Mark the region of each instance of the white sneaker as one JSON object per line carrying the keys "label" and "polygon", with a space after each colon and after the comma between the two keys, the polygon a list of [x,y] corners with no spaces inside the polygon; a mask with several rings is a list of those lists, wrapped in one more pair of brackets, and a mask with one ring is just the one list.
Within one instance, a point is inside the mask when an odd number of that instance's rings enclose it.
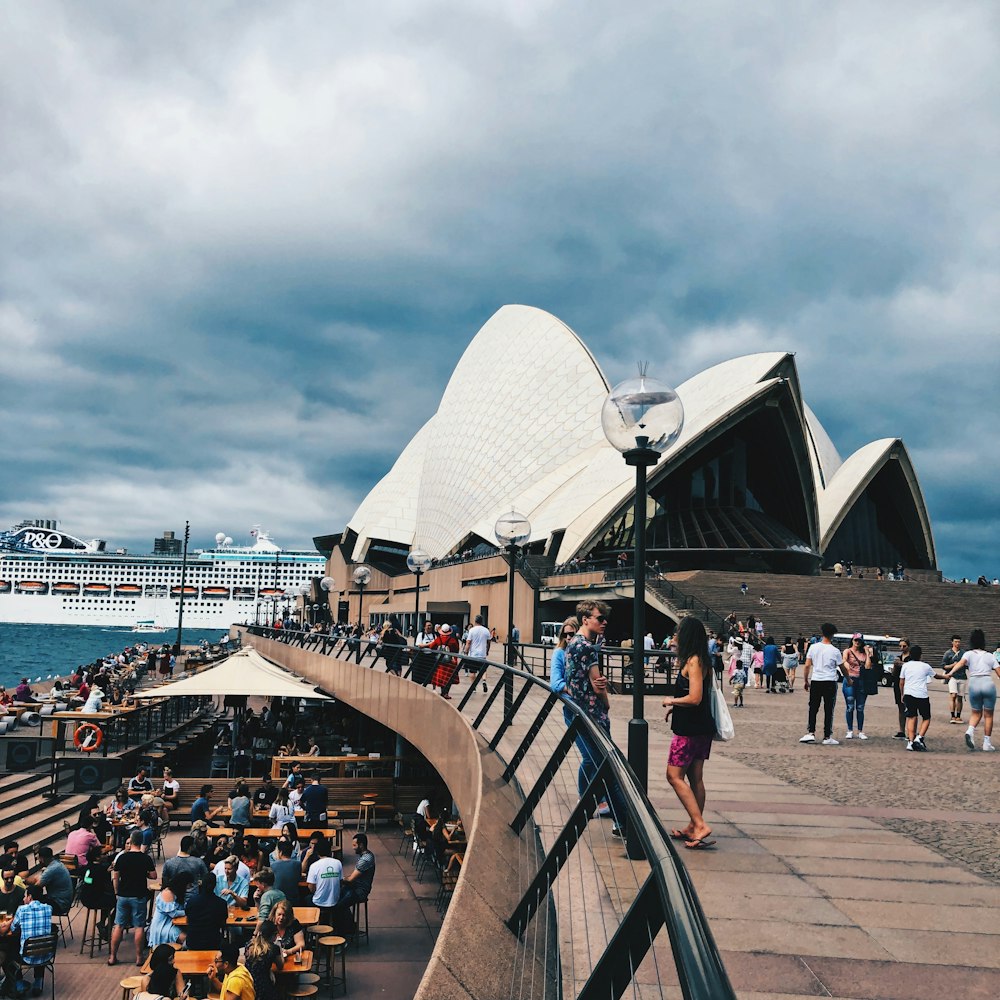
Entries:
{"label": "white sneaker", "polygon": [[988,741],[984,741],[982,746],[982,750],[986,752],[996,752],[996,747],[992,743]]}
{"label": "white sneaker", "polygon": [[840,741],[837,740],[831,736],[826,738],[822,742],[822,744],[827,746],[840,745]]}
{"label": "white sneaker", "polygon": [[863,732],[859,732],[858,737],[858,739],[863,740],[868,740],[868,737]]}
{"label": "white sneaker", "polygon": [[849,740],[853,739],[853,731],[848,731],[846,734],[845,739]]}
{"label": "white sneaker", "polygon": [[816,742],[816,737],[812,733],[808,733],[801,737],[799,742],[802,743],[812,744]]}

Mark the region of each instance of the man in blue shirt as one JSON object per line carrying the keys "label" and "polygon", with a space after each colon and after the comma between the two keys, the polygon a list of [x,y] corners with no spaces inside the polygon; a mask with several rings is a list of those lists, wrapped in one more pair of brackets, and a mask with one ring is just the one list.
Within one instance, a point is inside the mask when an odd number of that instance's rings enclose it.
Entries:
{"label": "man in blue shirt", "polygon": [[313,772],[310,785],[303,790],[301,801],[304,812],[304,826],[308,828],[327,827],[328,789],[321,784],[318,772]]}
{"label": "man in blue shirt", "polygon": [[[41,889],[29,883],[25,888],[24,902],[16,911],[10,926],[11,933],[19,931],[22,944],[32,938],[48,935],[52,930],[52,907],[40,901]],[[33,976],[34,980],[31,993],[34,998],[42,995],[45,969],[44,964],[48,956],[41,955],[23,957],[24,963],[34,967]]]}

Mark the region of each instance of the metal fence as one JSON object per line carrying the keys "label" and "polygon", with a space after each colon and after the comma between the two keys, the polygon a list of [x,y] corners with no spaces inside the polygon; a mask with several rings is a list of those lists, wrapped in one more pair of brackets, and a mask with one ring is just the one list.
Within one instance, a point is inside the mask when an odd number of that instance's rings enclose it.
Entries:
{"label": "metal fence", "polygon": [[[664,997],[679,992],[691,1000],[728,1000],[735,997],[707,922],[684,865],[627,762],[609,738],[576,705],[550,691],[545,680],[530,671],[435,651],[392,648],[389,661],[379,661],[348,641],[304,633],[253,627],[250,632],[344,660],[360,658],[359,669],[387,667],[424,686],[442,678],[438,668],[459,673],[452,702],[505,763],[504,781],[517,783],[523,803],[510,825],[516,833],[532,828],[535,835],[519,838],[523,857],[508,859],[520,874],[519,901],[506,923],[519,942],[519,956],[497,996],[572,998]],[[539,966],[556,970],[551,984],[533,982]],[[615,821],[630,832],[627,852],[612,831]],[[600,818],[598,808],[610,802],[616,818]],[[529,882],[524,872],[538,872]]]}

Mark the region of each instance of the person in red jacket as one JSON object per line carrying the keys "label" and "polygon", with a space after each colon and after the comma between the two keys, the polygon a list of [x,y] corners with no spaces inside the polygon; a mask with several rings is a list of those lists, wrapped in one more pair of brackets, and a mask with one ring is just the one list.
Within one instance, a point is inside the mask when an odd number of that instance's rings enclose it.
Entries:
{"label": "person in red jacket", "polygon": [[[431,686],[440,688],[442,697],[449,700],[451,696],[447,691],[457,678],[459,667],[459,661],[451,658],[442,656],[431,678]],[[450,625],[446,623],[441,626],[440,631],[434,640],[425,647],[425,650],[444,649],[457,654],[460,650],[459,641]]]}

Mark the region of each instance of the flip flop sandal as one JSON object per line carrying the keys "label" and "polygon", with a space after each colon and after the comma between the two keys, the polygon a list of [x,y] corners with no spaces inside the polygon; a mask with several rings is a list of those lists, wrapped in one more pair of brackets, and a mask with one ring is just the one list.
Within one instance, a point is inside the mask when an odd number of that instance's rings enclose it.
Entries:
{"label": "flip flop sandal", "polygon": [[672,829],[669,834],[671,839],[681,841],[688,841],[691,836],[677,829]]}
{"label": "flip flop sandal", "polygon": [[697,850],[708,850],[713,849],[717,842],[716,840],[711,840],[699,839],[685,843],[685,849],[694,851]]}

